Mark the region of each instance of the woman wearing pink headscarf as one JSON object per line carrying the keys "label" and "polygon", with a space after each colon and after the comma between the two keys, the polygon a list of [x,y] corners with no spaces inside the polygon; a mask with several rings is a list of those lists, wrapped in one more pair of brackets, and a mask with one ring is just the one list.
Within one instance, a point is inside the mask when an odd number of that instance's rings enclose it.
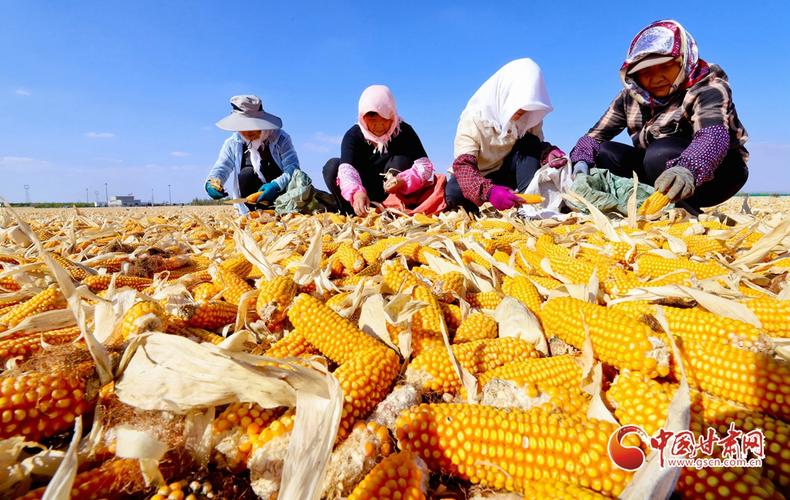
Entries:
{"label": "woman wearing pink headscarf", "polygon": [[[323,175],[327,186],[334,195],[340,212],[366,215],[371,201],[382,202],[390,195],[409,196],[431,187],[434,181],[433,167],[418,136],[410,125],[403,121],[397,112],[395,100],[389,88],[382,85],[374,85],[365,89],[360,97],[358,111],[358,122],[346,132],[341,145],[341,158],[331,158],[323,168]],[[386,184],[384,175],[391,173]]]}

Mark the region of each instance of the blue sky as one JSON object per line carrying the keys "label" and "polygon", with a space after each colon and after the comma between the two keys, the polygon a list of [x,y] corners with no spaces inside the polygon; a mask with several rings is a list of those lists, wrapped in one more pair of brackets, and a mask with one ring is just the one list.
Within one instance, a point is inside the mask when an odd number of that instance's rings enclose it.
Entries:
{"label": "blue sky", "polygon": [[495,2],[200,2],[196,1],[54,2],[0,0],[0,150],[1,196],[12,201],[24,201],[26,183],[33,201],[81,201],[98,191],[103,200],[105,181],[111,195],[132,193],[143,200],[167,200],[169,183],[174,203],[204,196],[203,180],[227,134],[213,125],[229,112],[228,97],[249,92],[261,96],[268,111],[281,116],[296,145],[303,169],[324,189],[320,169],[329,157],[338,155],[341,136],[355,121],[358,94],[369,84],[382,83],[392,87],[402,116],[416,129],[439,172],[452,163],[452,143],[458,115],[475,89],[502,64],[519,57],[531,57],[542,66],[555,109],[544,121],[546,138],[569,152],[578,137],[594,123],[620,89],[618,70],[630,39],[643,25],[660,18],[676,18],[697,38],[702,58],[721,65],[728,72],[738,113],[750,136],[750,178],[746,188],[752,191],[790,191],[790,43],[787,38],[790,10],[788,1],[644,2],[537,2],[531,1]]}

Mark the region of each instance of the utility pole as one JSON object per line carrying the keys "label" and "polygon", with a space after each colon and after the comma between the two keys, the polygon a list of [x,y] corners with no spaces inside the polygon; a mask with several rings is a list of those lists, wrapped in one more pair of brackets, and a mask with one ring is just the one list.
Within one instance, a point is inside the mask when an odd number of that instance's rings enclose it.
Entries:
{"label": "utility pole", "polygon": [[90,203],[89,198],[89,190],[86,186],[85,190],[86,198],[86,204],[88,204]]}
{"label": "utility pole", "polygon": [[171,185],[172,184],[168,184],[168,191],[169,205],[173,206],[172,205],[171,186]]}
{"label": "utility pole", "polygon": [[106,182],[104,183],[105,191],[105,200],[106,206],[109,206],[108,187],[108,183]]}
{"label": "utility pole", "polygon": [[24,185],[25,193],[25,202],[28,206],[31,202],[30,197],[30,187],[32,187],[28,184],[26,184]]}
{"label": "utility pole", "polygon": [[154,206],[154,188],[152,188],[151,191],[151,206]]}

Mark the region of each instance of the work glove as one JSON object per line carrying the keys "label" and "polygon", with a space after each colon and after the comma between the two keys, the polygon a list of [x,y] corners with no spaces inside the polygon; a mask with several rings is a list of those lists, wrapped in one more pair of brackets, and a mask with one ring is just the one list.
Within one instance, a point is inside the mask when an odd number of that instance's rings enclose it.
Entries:
{"label": "work glove", "polygon": [[280,192],[279,186],[274,182],[270,182],[263,185],[259,190],[261,193],[257,199],[257,203],[262,204],[270,204],[276,199]]}
{"label": "work glove", "polygon": [[542,158],[541,166],[547,165],[553,168],[560,168],[566,165],[567,161],[566,154],[562,150],[555,146]]}
{"label": "work glove", "polygon": [[513,191],[506,187],[497,185],[494,185],[491,189],[489,195],[489,202],[498,210],[506,210],[522,204],[523,200],[516,195]]}
{"label": "work glove", "polygon": [[574,178],[579,174],[585,174],[585,175],[589,174],[589,168],[588,164],[584,161],[578,161],[573,165],[572,172],[572,178],[576,179]]}
{"label": "work glove", "polygon": [[223,188],[219,180],[212,178],[207,181],[205,185],[205,189],[208,194],[212,199],[217,200],[224,198],[228,195]]}
{"label": "work glove", "polygon": [[656,190],[664,193],[671,202],[675,202],[686,199],[693,195],[695,188],[695,182],[693,174],[689,169],[681,166],[675,166],[667,169],[659,175],[654,184]]}

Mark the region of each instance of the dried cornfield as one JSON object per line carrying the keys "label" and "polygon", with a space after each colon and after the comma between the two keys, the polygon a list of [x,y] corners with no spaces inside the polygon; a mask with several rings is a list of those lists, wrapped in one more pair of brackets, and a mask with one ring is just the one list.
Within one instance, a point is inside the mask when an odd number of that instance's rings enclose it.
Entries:
{"label": "dried cornfield", "polygon": [[[446,213],[436,217],[373,214],[363,218],[334,215],[238,218],[227,208],[103,210],[0,210],[0,453],[1,497],[98,498],[508,498],[508,492],[527,498],[639,498],[675,491],[682,498],[779,498],[790,489],[790,347],[790,221],[781,200],[760,199],[747,214],[736,199],[712,214],[690,219],[684,211],[653,208],[620,220],[573,213],[563,220],[528,221],[511,214]],[[684,468],[674,475],[658,474],[650,454],[643,474],[622,470],[608,458],[608,439],[622,425],[639,425],[649,436],[661,429],[689,429],[699,436],[711,427],[723,436],[732,425],[744,432],[761,429],[766,439],[762,468]]]}

